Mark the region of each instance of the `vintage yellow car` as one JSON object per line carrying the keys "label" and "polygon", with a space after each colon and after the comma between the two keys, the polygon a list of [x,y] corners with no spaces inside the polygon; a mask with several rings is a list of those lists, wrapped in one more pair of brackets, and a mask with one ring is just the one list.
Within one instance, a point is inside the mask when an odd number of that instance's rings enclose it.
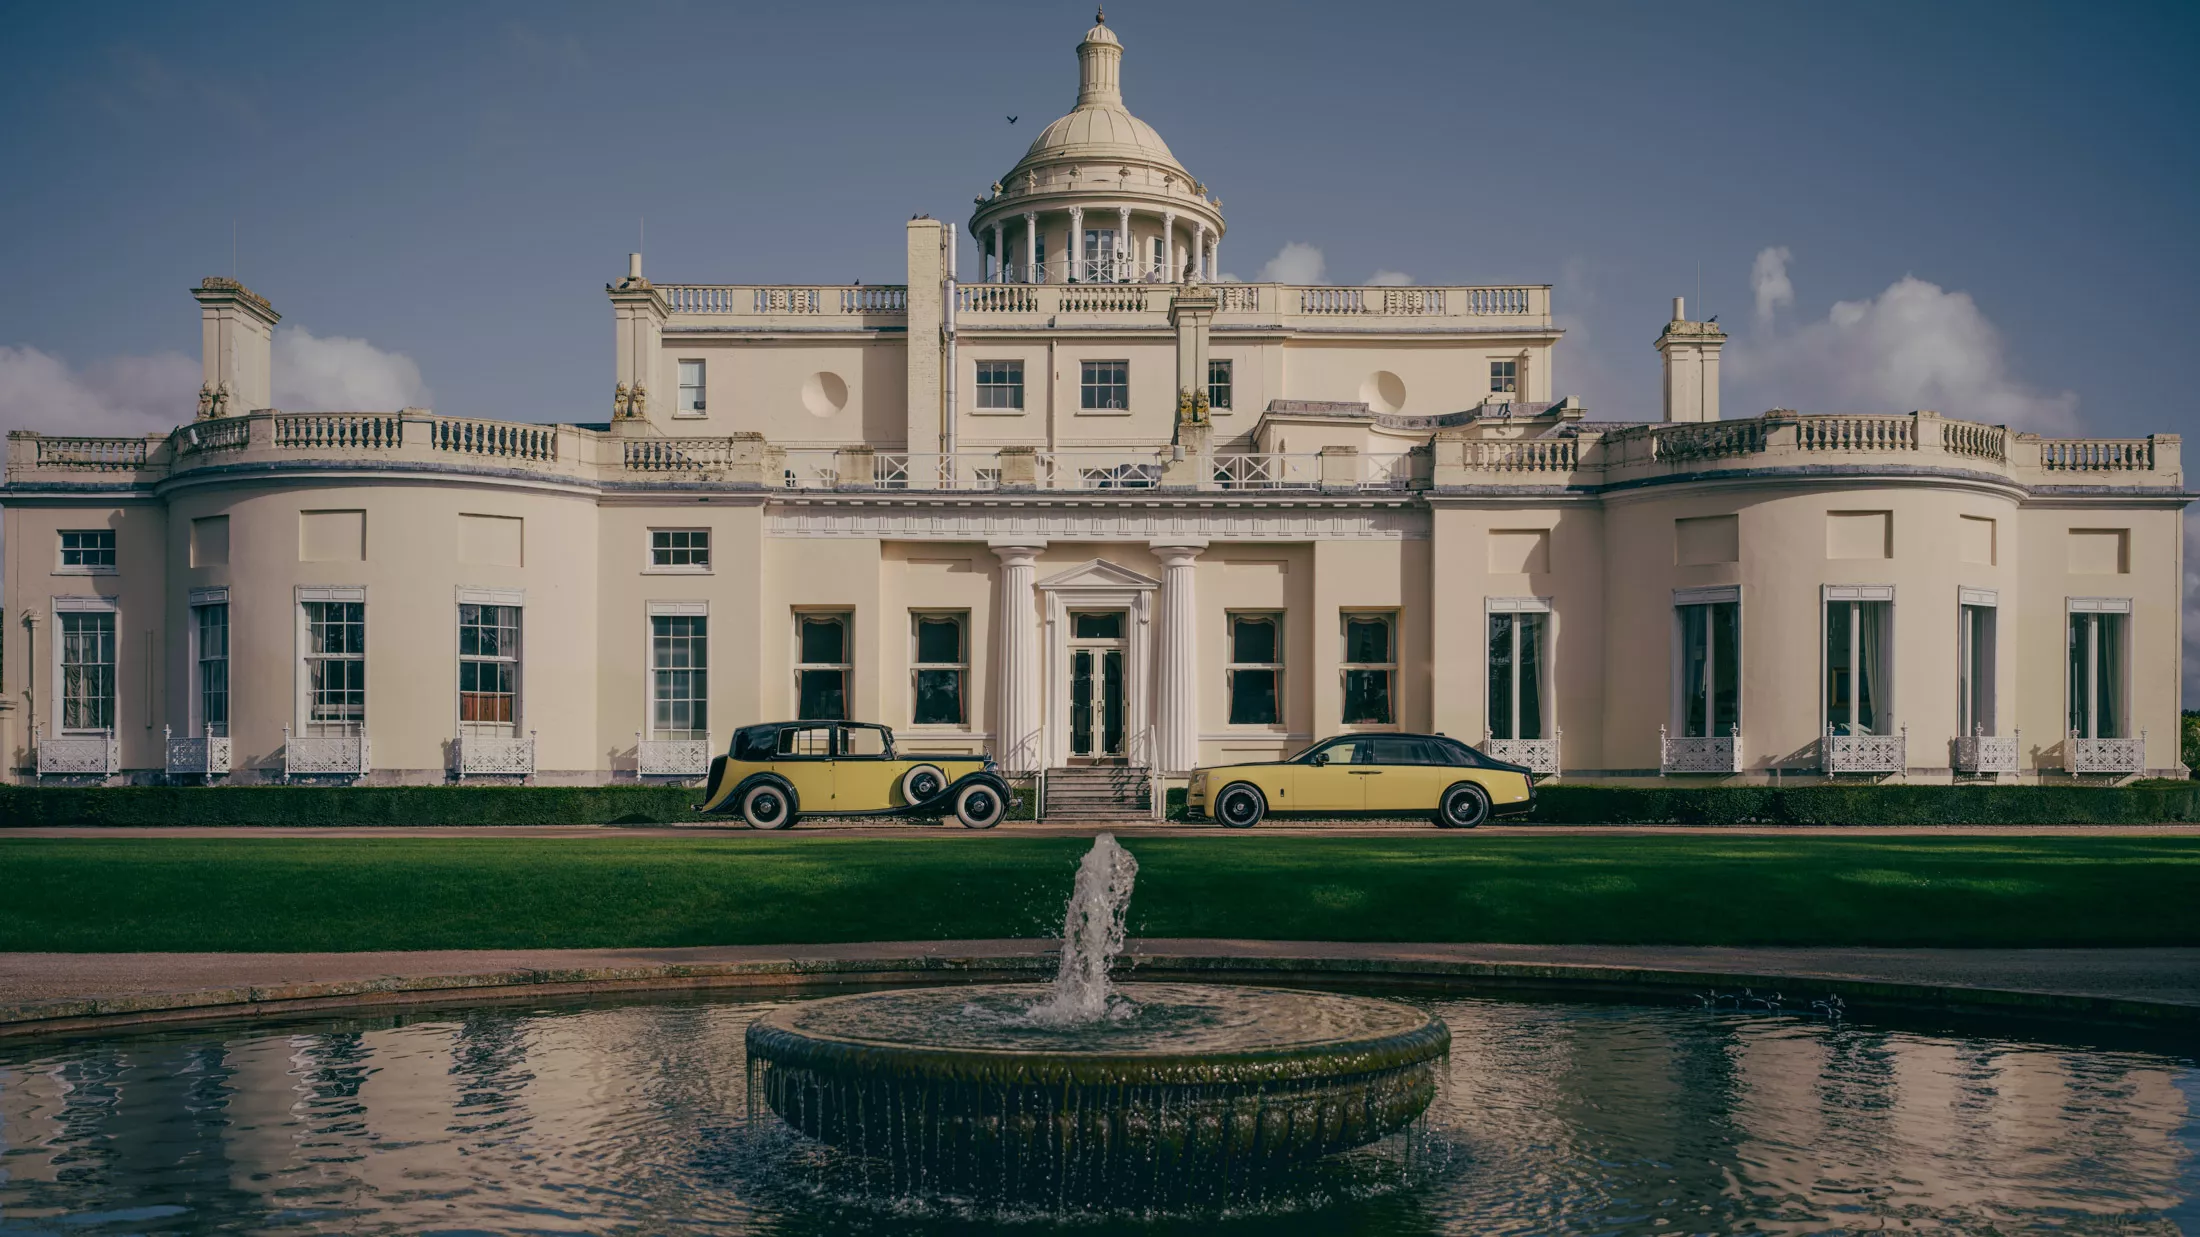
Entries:
{"label": "vintage yellow car", "polygon": [[801,815],[953,815],[968,828],[985,829],[996,826],[1016,799],[990,755],[932,755],[897,752],[891,730],[883,726],[848,722],[810,721],[752,725],[736,730],[727,754],[714,758],[700,812],[737,814],[753,829],[789,828]]}
{"label": "vintage yellow car", "polygon": [[1440,827],[1472,828],[1495,816],[1519,814],[1533,809],[1536,791],[1531,770],[1495,759],[1468,745],[1443,735],[1363,734],[1329,738],[1284,761],[1195,769],[1188,788],[1188,815],[1208,815],[1226,827],[1249,828],[1271,813],[1355,814],[1389,816],[1428,813]]}

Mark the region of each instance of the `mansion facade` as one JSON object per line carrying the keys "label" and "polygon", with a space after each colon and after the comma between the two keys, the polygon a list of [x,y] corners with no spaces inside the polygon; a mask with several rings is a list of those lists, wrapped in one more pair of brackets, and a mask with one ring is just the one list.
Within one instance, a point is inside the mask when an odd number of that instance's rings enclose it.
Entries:
{"label": "mansion facade", "polygon": [[1654,343],[1665,360],[1662,420],[1600,420],[1557,390],[1548,286],[1349,287],[1217,282],[1223,206],[1122,103],[1119,39],[1102,23],[1078,44],[1078,103],[977,199],[965,230],[923,216],[910,221],[902,286],[654,283],[637,255],[607,292],[615,334],[607,420],[582,425],[495,421],[410,409],[300,414],[269,408],[273,305],[230,279],[198,285],[205,374],[197,418],[167,434],[112,439],[15,432],[9,438],[0,745],[16,778],[593,782],[698,776],[739,725],[794,717],[883,722],[926,751],[992,751],[1012,775],[1098,763],[1176,779],[1197,765],[1275,758],[1343,730],[1438,731],[1564,778],[2023,779],[2184,773],[2178,762],[2182,480],[2179,438],[2052,439],[1932,413],[1721,416],[1718,330],[1675,302]]}

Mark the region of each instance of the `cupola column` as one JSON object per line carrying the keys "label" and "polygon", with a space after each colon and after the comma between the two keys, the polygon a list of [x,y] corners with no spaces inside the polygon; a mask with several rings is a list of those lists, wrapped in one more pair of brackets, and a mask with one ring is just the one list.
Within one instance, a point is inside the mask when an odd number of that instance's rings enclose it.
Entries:
{"label": "cupola column", "polygon": [[1219,256],[1220,235],[1218,233],[1209,246],[1209,262],[1210,270],[1215,273],[1211,278],[1219,278],[1220,267]]}
{"label": "cupola column", "polygon": [[998,283],[1005,282],[1006,252],[1004,246],[1004,223],[997,219],[992,226],[993,267],[990,282]]}
{"label": "cupola column", "polygon": [[1069,263],[1064,282],[1080,279],[1083,256],[1082,252],[1083,208],[1074,206],[1069,208],[1070,234],[1066,248]]}
{"label": "cupola column", "polygon": [[1116,282],[1127,282],[1132,276],[1132,259],[1135,255],[1131,248],[1130,222],[1131,210],[1127,204],[1119,207],[1119,227],[1116,246],[1114,278]]}
{"label": "cupola column", "polygon": [[1163,266],[1162,277],[1164,282],[1173,283],[1178,282],[1178,273],[1175,261],[1174,232],[1176,216],[1174,211],[1164,211],[1163,216],[1163,249],[1162,260]]}
{"label": "cupola column", "polygon": [[1203,282],[1209,281],[1210,277],[1206,266],[1207,254],[1207,224],[1203,220],[1195,222],[1195,245],[1192,258],[1198,278]]}
{"label": "cupola column", "polygon": [[1025,242],[1026,260],[1022,282],[1027,283],[1040,282],[1037,268],[1038,216],[1036,212],[1026,212],[1022,215],[1026,229]]}

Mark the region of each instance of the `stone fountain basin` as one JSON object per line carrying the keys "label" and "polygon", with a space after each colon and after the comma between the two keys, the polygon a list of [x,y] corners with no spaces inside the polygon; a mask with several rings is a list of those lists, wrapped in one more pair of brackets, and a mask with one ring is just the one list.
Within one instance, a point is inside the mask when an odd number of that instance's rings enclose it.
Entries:
{"label": "stone fountain basin", "polygon": [[944,1188],[1061,1194],[1222,1186],[1373,1141],[1408,1126],[1430,1103],[1451,1036],[1442,1020],[1401,1002],[1302,990],[1194,984],[1130,983],[1116,989],[1132,1012],[1110,1020],[1062,1028],[1033,1022],[1026,1012],[1048,994],[1044,985],[1020,984],[894,991],[808,1001],[775,1011],[751,1025],[746,1040],[763,1098],[780,1117],[807,1136],[882,1161],[897,1178]]}

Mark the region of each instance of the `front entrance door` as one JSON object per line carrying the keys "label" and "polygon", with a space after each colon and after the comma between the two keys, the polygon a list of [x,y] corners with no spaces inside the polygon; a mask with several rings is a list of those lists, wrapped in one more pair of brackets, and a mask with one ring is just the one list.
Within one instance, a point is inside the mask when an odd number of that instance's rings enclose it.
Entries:
{"label": "front entrance door", "polygon": [[1070,650],[1070,764],[1122,763],[1125,756],[1126,693],[1124,611],[1072,612]]}

